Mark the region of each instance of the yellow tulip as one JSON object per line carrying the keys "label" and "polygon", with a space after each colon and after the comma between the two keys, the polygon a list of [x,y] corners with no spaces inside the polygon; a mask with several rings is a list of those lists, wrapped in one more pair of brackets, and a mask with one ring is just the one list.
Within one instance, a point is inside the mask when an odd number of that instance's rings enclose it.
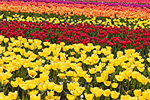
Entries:
{"label": "yellow tulip", "polygon": [[95,70],[96,72],[95,68],[90,68],[92,69],[89,69],[90,74],[95,74]]}
{"label": "yellow tulip", "polygon": [[64,79],[65,79],[66,75],[67,74],[61,73],[58,74],[59,78]]}
{"label": "yellow tulip", "polygon": [[143,96],[139,96],[138,99],[139,100],[146,100]]}
{"label": "yellow tulip", "polygon": [[107,59],[105,58],[101,58],[101,61],[104,63],[108,62],[107,61]]}
{"label": "yellow tulip", "polygon": [[113,99],[117,99],[119,96],[121,94],[115,91],[111,91],[111,96]]}
{"label": "yellow tulip", "polygon": [[63,89],[63,85],[56,85],[54,89],[57,93],[61,93]]}
{"label": "yellow tulip", "polygon": [[134,90],[134,94],[136,97],[140,97],[141,95],[141,90],[136,90],[138,89]]}
{"label": "yellow tulip", "polygon": [[37,75],[36,71],[32,70],[28,70],[28,72],[29,76],[33,78]]}
{"label": "yellow tulip", "polygon": [[109,96],[111,92],[110,89],[105,89],[107,90],[104,90],[103,94],[106,98],[107,97]]}
{"label": "yellow tulip", "polygon": [[9,39],[8,38],[4,38],[4,43],[8,43]]}
{"label": "yellow tulip", "polygon": [[94,94],[88,94],[84,93],[86,99],[89,100],[93,100]]}
{"label": "yellow tulip", "polygon": [[101,97],[103,93],[103,90],[98,88],[99,87],[93,87],[95,88],[90,88],[90,91],[97,97]]}
{"label": "yellow tulip", "polygon": [[115,78],[120,82],[124,80],[124,77],[119,75],[115,75]]}
{"label": "yellow tulip", "polygon": [[72,71],[67,71],[66,74],[68,76],[73,76],[75,73]]}
{"label": "yellow tulip", "polygon": [[30,95],[37,95],[39,91],[37,90],[33,90],[27,93]]}
{"label": "yellow tulip", "polygon": [[11,99],[17,99],[18,93],[16,90],[13,94],[13,92],[9,92],[8,97]]}
{"label": "yellow tulip", "polygon": [[38,96],[34,95],[30,95],[30,100],[41,100],[41,95],[39,94]]}
{"label": "yellow tulip", "polygon": [[148,72],[150,72],[150,67],[148,67]]}
{"label": "yellow tulip", "polygon": [[108,87],[109,85],[110,87],[111,82],[112,81],[104,81],[104,85]]}
{"label": "yellow tulip", "polygon": [[101,77],[96,77],[96,81],[99,83],[103,82],[105,80]]}
{"label": "yellow tulip", "polygon": [[18,85],[18,83],[13,81],[11,81],[12,88],[13,87],[17,87]]}
{"label": "yellow tulip", "polygon": [[68,94],[66,95],[68,96],[66,96],[68,100],[75,100],[76,97],[72,95]]}
{"label": "yellow tulip", "polygon": [[117,88],[118,87],[118,83],[113,83],[110,85],[114,88]]}

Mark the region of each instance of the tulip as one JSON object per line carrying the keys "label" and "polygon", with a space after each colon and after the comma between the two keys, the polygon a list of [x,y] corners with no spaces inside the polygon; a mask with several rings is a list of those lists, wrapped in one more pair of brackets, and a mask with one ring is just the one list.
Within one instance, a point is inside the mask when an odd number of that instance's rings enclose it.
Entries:
{"label": "tulip", "polygon": [[141,90],[134,90],[134,95],[137,97],[141,96]]}

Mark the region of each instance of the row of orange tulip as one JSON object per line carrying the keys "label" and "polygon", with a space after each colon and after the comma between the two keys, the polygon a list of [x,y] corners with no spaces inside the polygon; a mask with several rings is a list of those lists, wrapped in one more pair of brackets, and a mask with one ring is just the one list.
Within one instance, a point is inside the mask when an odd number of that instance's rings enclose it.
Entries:
{"label": "row of orange tulip", "polygon": [[20,12],[29,13],[37,13],[41,14],[45,13],[49,15],[50,14],[54,14],[66,17],[68,16],[72,16],[76,15],[79,16],[84,15],[86,17],[91,18],[92,16],[95,17],[106,17],[115,18],[115,17],[119,18],[123,17],[124,18],[136,18],[149,19],[150,17],[150,10],[146,8],[141,8],[123,7],[119,6],[115,7],[101,5],[95,6],[97,5],[88,5],[86,6],[78,4],[64,4],[48,3],[49,4],[43,3],[36,3],[38,2],[30,3],[31,2],[26,3],[18,1],[10,2],[9,3],[5,1],[6,2],[0,2],[0,11],[10,11],[18,13]]}

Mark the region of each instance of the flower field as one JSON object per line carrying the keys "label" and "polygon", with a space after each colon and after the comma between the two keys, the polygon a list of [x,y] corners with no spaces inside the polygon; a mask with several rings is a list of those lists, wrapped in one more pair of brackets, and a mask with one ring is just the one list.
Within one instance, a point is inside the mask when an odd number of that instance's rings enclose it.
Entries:
{"label": "flower field", "polygon": [[27,0],[13,1],[7,0],[9,1],[0,1],[0,100],[150,100],[150,8],[150,0],[100,0],[96,2],[93,0],[63,1],[65,0]]}

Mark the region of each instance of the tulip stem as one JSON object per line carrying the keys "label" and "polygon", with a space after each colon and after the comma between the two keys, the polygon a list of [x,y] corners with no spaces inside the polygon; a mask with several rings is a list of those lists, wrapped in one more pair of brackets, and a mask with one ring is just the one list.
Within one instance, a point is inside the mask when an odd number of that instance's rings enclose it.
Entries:
{"label": "tulip stem", "polygon": [[119,84],[119,93],[121,93],[121,81]]}
{"label": "tulip stem", "polygon": [[129,89],[129,81],[128,79],[128,83],[127,92]]}
{"label": "tulip stem", "polygon": [[24,91],[22,89],[22,100],[25,100],[24,95]]}
{"label": "tulip stem", "polygon": [[96,100],[98,100],[98,97],[96,97]]}

